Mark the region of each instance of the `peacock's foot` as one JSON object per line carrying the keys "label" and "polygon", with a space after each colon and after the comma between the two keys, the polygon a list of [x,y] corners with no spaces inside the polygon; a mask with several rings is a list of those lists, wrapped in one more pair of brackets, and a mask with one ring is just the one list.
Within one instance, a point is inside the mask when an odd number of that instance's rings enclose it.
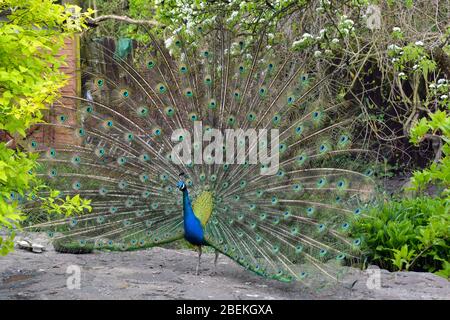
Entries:
{"label": "peacock's foot", "polygon": [[200,271],[199,268],[196,268],[195,275],[198,276],[200,275]]}

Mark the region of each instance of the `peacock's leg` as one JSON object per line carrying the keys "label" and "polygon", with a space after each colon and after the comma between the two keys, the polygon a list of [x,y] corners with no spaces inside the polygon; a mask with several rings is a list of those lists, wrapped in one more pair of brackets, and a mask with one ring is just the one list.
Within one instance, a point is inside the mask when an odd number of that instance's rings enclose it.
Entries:
{"label": "peacock's leg", "polygon": [[202,247],[200,246],[198,246],[198,261],[196,269],[196,275],[199,275],[200,261],[201,261]]}
{"label": "peacock's leg", "polygon": [[214,270],[213,274],[216,274],[217,272],[217,263],[219,255],[219,251],[217,250],[215,250],[215,254],[214,265]]}

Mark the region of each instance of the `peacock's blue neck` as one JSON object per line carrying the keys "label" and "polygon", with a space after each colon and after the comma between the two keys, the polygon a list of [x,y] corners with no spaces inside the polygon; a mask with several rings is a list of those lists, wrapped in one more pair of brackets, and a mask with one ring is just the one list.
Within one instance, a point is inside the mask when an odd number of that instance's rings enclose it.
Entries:
{"label": "peacock's blue neck", "polygon": [[192,207],[191,202],[189,198],[189,193],[186,187],[182,192],[183,192],[183,214],[184,220],[185,220],[192,215],[194,215],[195,217]]}
{"label": "peacock's blue neck", "polygon": [[203,245],[205,244],[203,228],[199,219],[195,215],[189,197],[189,193],[186,187],[183,191],[183,219],[184,223],[185,239],[191,243],[195,245]]}

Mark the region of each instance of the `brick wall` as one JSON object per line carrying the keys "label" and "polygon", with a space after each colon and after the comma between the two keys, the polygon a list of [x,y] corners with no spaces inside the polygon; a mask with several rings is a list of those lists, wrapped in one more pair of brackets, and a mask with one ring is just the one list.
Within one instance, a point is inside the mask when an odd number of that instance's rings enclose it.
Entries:
{"label": "brick wall", "polygon": [[[60,90],[61,96],[79,96],[80,92],[79,56],[79,39],[77,35],[72,37],[66,38],[64,48],[59,52],[58,56],[65,56],[66,65],[61,66],[60,70],[68,76],[67,84]],[[72,144],[80,144],[79,138],[75,137],[72,130],[65,128],[44,125],[35,127],[30,130],[31,139],[43,144],[54,146]],[[78,109],[79,101],[72,99],[62,97],[52,105],[45,113],[45,121],[49,123],[58,123],[57,118],[64,114],[67,119],[63,124],[72,125],[76,125],[77,121],[77,116],[76,111],[68,110],[67,108]],[[67,107],[62,109],[62,106]]]}

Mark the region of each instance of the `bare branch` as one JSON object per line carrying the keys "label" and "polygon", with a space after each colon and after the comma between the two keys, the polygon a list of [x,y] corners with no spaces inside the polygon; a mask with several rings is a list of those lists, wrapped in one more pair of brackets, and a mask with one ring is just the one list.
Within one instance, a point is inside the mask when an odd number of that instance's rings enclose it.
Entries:
{"label": "bare branch", "polygon": [[96,27],[98,24],[100,22],[108,20],[113,20],[125,22],[132,24],[147,25],[153,26],[157,26],[158,24],[156,21],[152,20],[137,20],[126,16],[110,15],[103,15],[95,18],[90,19],[88,23],[88,25],[92,27]]}

